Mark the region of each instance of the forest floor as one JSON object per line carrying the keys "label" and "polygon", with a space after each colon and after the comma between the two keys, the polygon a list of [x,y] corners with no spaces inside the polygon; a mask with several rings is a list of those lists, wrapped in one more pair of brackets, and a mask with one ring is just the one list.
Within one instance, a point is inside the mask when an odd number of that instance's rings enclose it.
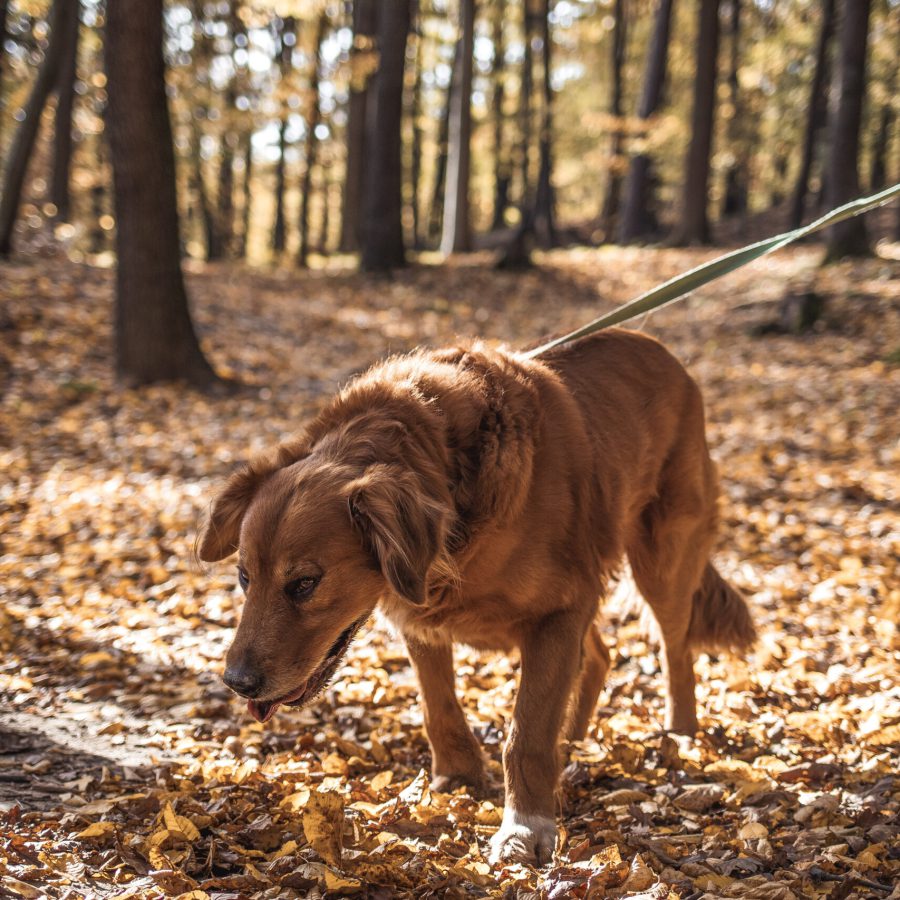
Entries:
{"label": "forest floor", "polygon": [[[351,374],[389,353],[470,336],[518,344],[574,326],[714,253],[710,251],[616,249],[550,252],[530,273],[498,273],[481,257],[374,279],[343,270],[305,273],[195,266],[188,280],[202,341],[220,371],[254,386],[232,397],[211,398],[174,386],[120,390],[111,376],[112,272],[51,258],[0,267],[0,897],[479,897],[531,898],[606,897],[900,898],[900,685],[898,679],[900,600],[900,281],[897,261],[878,259],[817,270],[821,248],[807,245],[764,260],[651,317],[642,327],[666,341],[701,384],[708,408],[708,435],[723,478],[720,569],[747,592],[762,638],[747,660],[702,656],[697,664],[702,735],[677,741],[661,732],[662,686],[655,645],[618,590],[603,621],[614,662],[588,741],[571,748],[561,790],[559,851],[550,866],[489,868],[485,852],[502,807],[500,751],[514,696],[516,660],[458,649],[457,686],[496,780],[489,801],[428,790],[428,753],[414,679],[400,644],[378,619],[359,636],[329,690],[310,709],[281,711],[263,728],[218,680],[240,603],[231,563],[200,569],[191,557],[195,537],[216,487],[237,462],[295,430]],[[790,283],[800,289],[811,278],[827,301],[824,318],[810,335],[758,335]]]}

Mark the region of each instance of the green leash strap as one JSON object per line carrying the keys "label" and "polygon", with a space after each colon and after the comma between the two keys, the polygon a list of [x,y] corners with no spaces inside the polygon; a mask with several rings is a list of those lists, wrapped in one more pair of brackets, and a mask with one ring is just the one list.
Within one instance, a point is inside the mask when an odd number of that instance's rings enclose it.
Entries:
{"label": "green leash strap", "polygon": [[554,339],[526,353],[526,357],[532,358],[561,345],[648,313],[685,296],[696,289],[788,244],[846,219],[857,216],[886,203],[900,195],[900,184],[896,184],[876,194],[855,200],[836,209],[805,226],[764,240],[716,258],[669,280],[616,309],[563,336]]}

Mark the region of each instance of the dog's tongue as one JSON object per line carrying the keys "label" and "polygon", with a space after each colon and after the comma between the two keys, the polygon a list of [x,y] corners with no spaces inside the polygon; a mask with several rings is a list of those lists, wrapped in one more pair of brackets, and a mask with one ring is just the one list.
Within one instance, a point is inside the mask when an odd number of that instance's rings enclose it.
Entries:
{"label": "dog's tongue", "polygon": [[259,723],[266,723],[274,714],[280,704],[279,700],[269,701],[261,701],[249,700],[247,706],[248,711]]}

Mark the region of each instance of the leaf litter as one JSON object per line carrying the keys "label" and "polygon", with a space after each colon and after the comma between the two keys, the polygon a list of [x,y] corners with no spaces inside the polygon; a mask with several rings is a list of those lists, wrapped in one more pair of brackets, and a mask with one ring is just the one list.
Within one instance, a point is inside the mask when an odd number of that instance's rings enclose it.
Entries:
{"label": "leaf litter", "polygon": [[515,693],[516,659],[458,649],[457,689],[488,759],[494,786],[486,799],[429,790],[427,746],[414,678],[397,638],[377,618],[360,634],[329,690],[309,709],[281,711],[265,728],[250,720],[217,678],[241,601],[228,565],[202,571],[192,560],[193,541],[216,484],[238,461],[289,434],[352,374],[385,354],[466,335],[523,343],[572,327],[710,255],[711,251],[639,250],[561,251],[544,255],[539,269],[522,275],[493,272],[482,258],[373,279],[341,270],[307,273],[206,266],[189,275],[199,332],[218,369],[252,386],[232,397],[212,399],[175,386],[120,390],[111,379],[112,281],[108,272],[53,259],[3,267],[0,433],[0,701],[0,895],[15,897],[500,897],[505,898],[900,897],[900,769],[898,439],[900,300],[896,264],[883,259],[844,264],[815,274],[817,290],[828,298],[825,319],[811,336],[750,336],[772,316],[787,283],[812,277],[821,251],[805,246],[756,265],[652,317],[644,327],[666,341],[701,383],[707,403],[709,439],[723,479],[720,567],[749,594],[762,639],[747,661],[701,655],[697,665],[702,735],[690,740],[662,734],[662,684],[652,631],[633,610],[626,578],[607,607],[603,627],[614,661],[588,740],[569,749],[560,792],[560,838],[552,865],[488,867],[485,852],[502,812],[501,748]]}

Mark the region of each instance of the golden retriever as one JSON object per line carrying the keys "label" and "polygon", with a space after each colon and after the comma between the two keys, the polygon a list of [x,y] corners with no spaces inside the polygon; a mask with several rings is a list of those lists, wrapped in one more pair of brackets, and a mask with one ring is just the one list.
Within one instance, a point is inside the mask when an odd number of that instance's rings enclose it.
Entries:
{"label": "golden retriever", "polygon": [[704,415],[699,389],[684,369],[660,343],[640,333],[613,328],[534,357],[480,346],[421,352],[388,360],[352,381],[301,434],[236,471],[216,499],[198,551],[204,561],[220,560],[238,551],[238,575],[247,600],[228,658],[224,681],[247,700],[251,715],[265,723],[280,704],[303,705],[319,693],[377,604],[402,634],[421,686],[435,789],[484,785],[483,757],[454,692],[453,643],[521,652],[521,681],[503,753],[506,795],[502,824],[492,841],[491,860],[545,862],[553,854],[560,737],[583,738],[610,663],[595,621],[606,582],[627,555],[637,585],[659,622],[667,687],[666,728],[689,734],[697,730],[693,652],[699,647],[746,649],[756,634],[742,595],[724,581],[709,560],[717,523],[717,480],[704,435]]}

